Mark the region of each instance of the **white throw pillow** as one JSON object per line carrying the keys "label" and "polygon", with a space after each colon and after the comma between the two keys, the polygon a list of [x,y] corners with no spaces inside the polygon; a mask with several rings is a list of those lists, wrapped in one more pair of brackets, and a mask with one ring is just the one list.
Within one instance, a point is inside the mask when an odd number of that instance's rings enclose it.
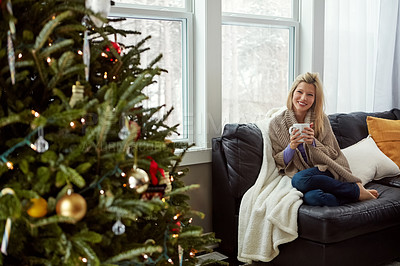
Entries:
{"label": "white throw pillow", "polygon": [[363,185],[373,180],[378,180],[387,177],[396,176],[400,174],[400,170],[398,166],[378,148],[376,144],[372,138],[369,136],[362,140],[357,143],[342,150],[343,153],[347,159],[351,170],[353,175],[361,179]]}

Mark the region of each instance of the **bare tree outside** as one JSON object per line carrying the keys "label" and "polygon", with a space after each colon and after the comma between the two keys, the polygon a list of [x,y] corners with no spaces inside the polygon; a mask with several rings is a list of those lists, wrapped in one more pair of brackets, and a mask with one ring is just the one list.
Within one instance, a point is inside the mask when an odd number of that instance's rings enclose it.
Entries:
{"label": "bare tree outside", "polygon": [[[222,28],[222,95],[223,99],[222,108],[222,124],[254,122],[263,118],[267,111],[275,107],[279,107],[285,105],[289,82],[290,32],[289,28],[267,25],[234,25],[224,24]],[[222,8],[224,12],[249,13],[253,15],[259,15],[291,17],[291,0],[271,0],[267,1],[247,0],[222,0]]]}
{"label": "bare tree outside", "polygon": [[114,25],[119,28],[123,28],[129,30],[135,30],[141,32],[141,35],[125,37],[119,35],[117,40],[127,45],[136,43],[147,36],[152,36],[146,43],[147,46],[142,48],[151,48],[144,53],[141,59],[143,69],[156,58],[160,53],[163,56],[159,63],[159,67],[166,69],[169,73],[163,74],[156,79],[157,82],[147,87],[145,92],[150,98],[143,102],[148,107],[153,107],[165,104],[169,109],[172,105],[174,109],[167,121],[169,125],[179,124],[178,130],[180,136],[174,135],[171,139],[181,138],[184,132],[182,127],[184,115],[183,104],[183,83],[182,79],[183,71],[182,26],[182,21],[176,20],[164,20],[144,19],[126,18],[126,20],[119,22],[114,22]]}
{"label": "bare tree outside", "polygon": [[292,0],[222,0],[222,11],[227,12],[247,14],[256,15],[276,17],[291,18],[292,16]]}

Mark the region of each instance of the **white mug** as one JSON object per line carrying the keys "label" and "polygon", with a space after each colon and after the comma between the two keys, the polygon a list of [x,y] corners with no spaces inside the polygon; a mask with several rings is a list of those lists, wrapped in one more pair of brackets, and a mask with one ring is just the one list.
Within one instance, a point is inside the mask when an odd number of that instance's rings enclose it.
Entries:
{"label": "white mug", "polygon": [[[294,125],[289,128],[289,134],[291,134],[291,136],[294,129],[298,129],[301,134],[301,136],[307,135],[307,134],[302,132],[306,127],[310,127],[310,123],[298,123],[296,124],[292,124]],[[304,142],[304,139],[300,139],[302,140],[299,140],[299,142]]]}

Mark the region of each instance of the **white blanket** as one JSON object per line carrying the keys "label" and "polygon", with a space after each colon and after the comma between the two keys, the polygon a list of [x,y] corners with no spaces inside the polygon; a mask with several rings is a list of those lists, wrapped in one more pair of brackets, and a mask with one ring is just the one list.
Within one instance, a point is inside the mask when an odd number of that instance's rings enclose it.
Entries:
{"label": "white blanket", "polygon": [[297,227],[297,223],[298,209],[302,203],[302,193],[291,186],[291,177],[279,175],[272,153],[272,149],[269,137],[269,123],[272,117],[284,110],[282,108],[270,111],[267,115],[267,119],[261,122],[256,123],[263,135],[264,148],[263,151],[263,161],[259,175],[255,183],[245,194],[242,199],[239,215],[238,238],[238,260],[247,263],[254,261],[261,261],[268,262],[275,258],[279,253],[278,245],[295,240],[298,236]]}

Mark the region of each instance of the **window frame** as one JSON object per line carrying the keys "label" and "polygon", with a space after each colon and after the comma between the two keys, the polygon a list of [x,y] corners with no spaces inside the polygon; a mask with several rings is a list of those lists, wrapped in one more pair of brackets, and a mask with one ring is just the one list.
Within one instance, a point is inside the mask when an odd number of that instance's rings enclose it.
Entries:
{"label": "window frame", "polygon": [[193,123],[193,116],[192,116],[194,103],[193,96],[193,37],[193,23],[192,0],[186,0],[186,8],[178,8],[140,5],[117,3],[111,7],[109,17],[122,17],[138,19],[161,20],[167,20],[182,21],[182,106],[182,125],[183,133],[181,138],[174,139],[175,142],[184,142],[193,143],[195,140],[190,128]]}

